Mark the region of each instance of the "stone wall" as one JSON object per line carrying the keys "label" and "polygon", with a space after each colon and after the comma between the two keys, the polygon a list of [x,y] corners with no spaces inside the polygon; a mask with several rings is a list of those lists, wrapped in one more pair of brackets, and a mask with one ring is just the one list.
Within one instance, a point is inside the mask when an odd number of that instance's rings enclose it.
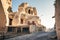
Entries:
{"label": "stone wall", "polygon": [[6,16],[4,12],[3,7],[1,1],[1,0],[0,1],[0,32],[3,32],[5,30],[6,20]]}
{"label": "stone wall", "polygon": [[58,40],[60,40],[60,0],[56,0],[55,9],[55,17],[56,25],[56,29]]}
{"label": "stone wall", "polygon": [[6,22],[7,27],[9,25],[9,21],[8,14],[11,12],[9,11],[13,11],[11,10],[12,4],[12,0],[1,0],[1,1],[3,8],[4,12],[6,16],[7,21]]}

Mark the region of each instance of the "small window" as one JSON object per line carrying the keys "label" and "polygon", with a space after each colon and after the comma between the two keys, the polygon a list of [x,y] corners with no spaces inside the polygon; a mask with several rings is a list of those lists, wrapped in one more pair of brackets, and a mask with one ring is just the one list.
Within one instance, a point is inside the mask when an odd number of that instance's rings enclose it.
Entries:
{"label": "small window", "polygon": [[8,27],[8,32],[12,32],[12,30],[13,32],[12,27]]}
{"label": "small window", "polygon": [[29,32],[29,28],[25,27],[27,28],[23,28],[22,32],[30,33]]}
{"label": "small window", "polygon": [[8,27],[8,30],[6,31],[10,32],[14,32],[15,31],[15,27]]}
{"label": "small window", "polygon": [[31,24],[28,20],[28,25],[30,25]]}
{"label": "small window", "polygon": [[21,32],[21,28],[17,28],[17,33]]}
{"label": "small window", "polygon": [[35,23],[36,22],[32,21],[32,24],[35,25]]}
{"label": "small window", "polygon": [[12,8],[10,6],[7,10],[9,13],[12,12]]}

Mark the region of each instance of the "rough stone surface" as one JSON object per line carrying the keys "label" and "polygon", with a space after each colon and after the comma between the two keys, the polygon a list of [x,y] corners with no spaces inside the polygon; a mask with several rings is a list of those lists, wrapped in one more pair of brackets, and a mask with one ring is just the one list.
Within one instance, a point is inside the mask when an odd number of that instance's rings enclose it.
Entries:
{"label": "rough stone surface", "polygon": [[58,38],[58,40],[60,40],[60,0],[56,0],[55,7],[55,16],[56,26],[56,30]]}
{"label": "rough stone surface", "polygon": [[6,18],[3,7],[1,1],[1,0],[0,1],[0,32],[3,32],[5,29],[6,22]]}

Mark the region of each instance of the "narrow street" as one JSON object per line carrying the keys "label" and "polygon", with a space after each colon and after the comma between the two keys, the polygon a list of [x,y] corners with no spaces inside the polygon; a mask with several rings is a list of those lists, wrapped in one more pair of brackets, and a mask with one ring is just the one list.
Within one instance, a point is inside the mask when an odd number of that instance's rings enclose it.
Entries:
{"label": "narrow street", "polygon": [[38,33],[27,34],[27,35],[14,37],[15,38],[5,39],[6,40],[57,40],[55,39],[54,38],[56,34],[54,33],[56,32],[36,32]]}

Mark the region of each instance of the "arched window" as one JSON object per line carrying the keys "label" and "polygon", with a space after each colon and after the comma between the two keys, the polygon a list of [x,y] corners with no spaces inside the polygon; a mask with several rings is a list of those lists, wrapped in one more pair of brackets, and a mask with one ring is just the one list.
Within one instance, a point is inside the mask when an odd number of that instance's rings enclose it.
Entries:
{"label": "arched window", "polygon": [[31,13],[29,8],[28,13],[30,14]]}
{"label": "arched window", "polygon": [[23,24],[23,19],[21,19],[21,24]]}
{"label": "arched window", "polygon": [[9,25],[12,25],[12,19],[9,18]]}
{"label": "arched window", "polygon": [[33,15],[33,10],[30,10],[29,8],[28,13]]}

